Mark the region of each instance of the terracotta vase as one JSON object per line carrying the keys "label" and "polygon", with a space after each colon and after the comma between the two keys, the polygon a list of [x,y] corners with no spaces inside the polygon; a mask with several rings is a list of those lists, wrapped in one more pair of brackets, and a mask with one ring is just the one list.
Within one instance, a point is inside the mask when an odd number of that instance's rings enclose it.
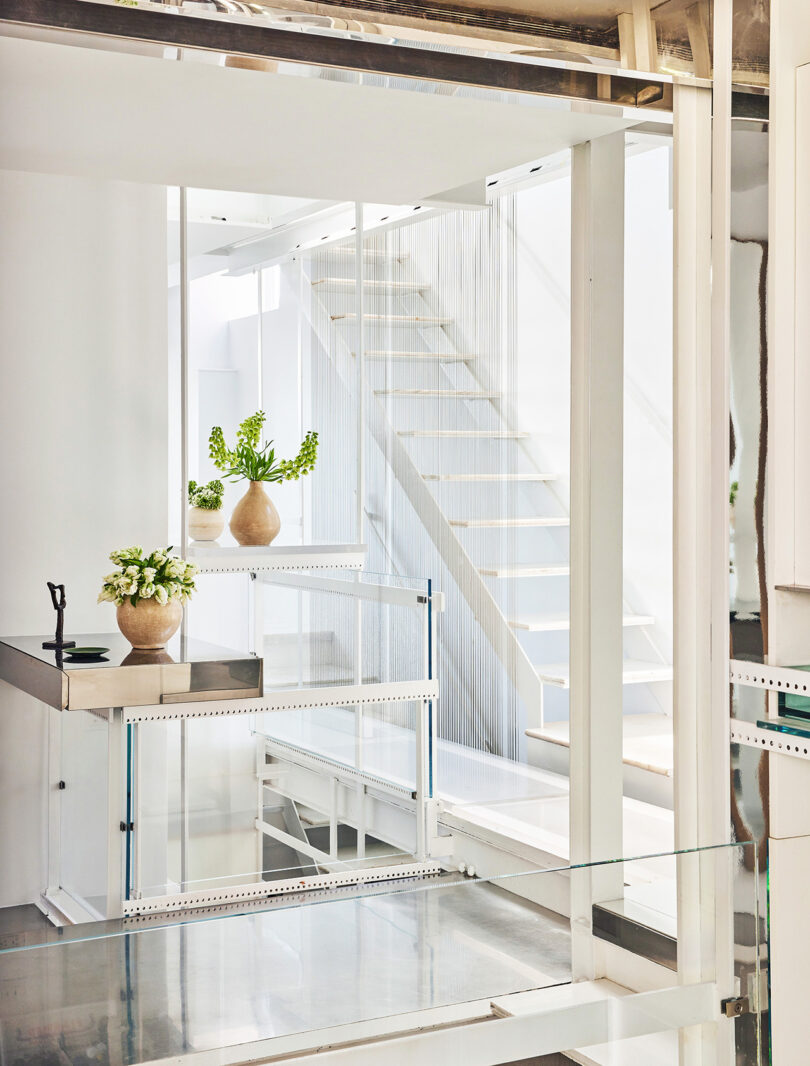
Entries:
{"label": "terracotta vase", "polygon": [[151,599],[141,600],[133,607],[128,599],[117,607],[117,623],[122,633],[135,649],[161,649],[177,630],[181,622],[183,610],[181,603],[177,600],[170,600],[166,605],[160,605],[156,600]]}
{"label": "terracotta vase", "polygon": [[188,529],[190,537],[195,541],[201,542],[214,541],[222,534],[225,523],[224,515],[221,509],[215,510],[205,509],[192,506],[188,512]]}
{"label": "terracotta vase", "polygon": [[235,507],[229,526],[231,533],[241,546],[268,546],[279,532],[281,523],[277,510],[265,492],[261,482],[251,481],[247,492]]}

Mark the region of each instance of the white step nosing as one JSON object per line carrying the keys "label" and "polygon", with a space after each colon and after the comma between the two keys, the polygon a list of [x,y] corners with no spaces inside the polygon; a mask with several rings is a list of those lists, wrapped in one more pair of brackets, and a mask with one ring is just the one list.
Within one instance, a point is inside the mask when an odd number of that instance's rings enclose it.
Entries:
{"label": "white step nosing", "polygon": [[[673,726],[671,717],[659,713],[623,716],[624,735],[623,740],[623,764],[629,766],[666,777],[672,777],[673,772],[672,758],[661,757],[660,740],[671,740]],[[570,747],[570,730],[569,723],[565,721],[557,723],[549,723],[545,726],[526,729],[524,734],[529,738],[564,747]],[[637,734],[633,735],[632,727],[638,725],[659,726],[658,730],[653,729],[646,738]],[[645,754],[643,750],[645,738],[653,743],[659,742],[658,750],[654,749]]]}
{"label": "white step nosing", "polygon": [[[364,351],[364,358],[373,360],[382,359],[386,360],[401,359],[412,361],[459,362],[471,362],[479,357],[473,354],[432,352],[417,352],[405,350],[382,350],[372,349]],[[352,356],[356,357],[357,352],[352,352]]]}
{"label": "white step nosing", "polygon": [[[440,327],[452,324],[454,320],[446,317],[372,313],[365,313],[362,320],[366,323],[408,328],[426,328]],[[330,315],[331,321],[336,322],[343,321],[352,322],[358,319],[357,312],[335,312]]]}
{"label": "white step nosing", "polygon": [[[651,662],[647,663],[635,660],[625,660],[623,664],[622,678],[625,685],[634,684],[645,684],[671,681],[673,676],[673,669],[671,665]],[[535,669],[541,680],[546,684],[565,689],[570,688],[570,668],[569,664],[536,665]]]}
{"label": "white step nosing", "polygon": [[558,475],[551,473],[526,474],[520,473],[505,473],[442,474],[422,473],[422,478],[427,481],[448,482],[490,482],[494,483],[511,481],[518,482],[543,482],[556,480]]}
{"label": "white step nosing", "polygon": [[462,528],[528,528],[539,527],[558,528],[570,526],[570,518],[563,516],[554,517],[546,516],[538,517],[496,518],[464,519],[448,519],[450,526]]}
{"label": "white step nosing", "polygon": [[479,573],[484,576],[502,579],[526,577],[545,577],[570,576],[570,566],[566,564],[514,564],[501,566],[495,565],[478,567]]}
{"label": "white step nosing", "polygon": [[407,437],[441,438],[458,439],[484,439],[515,440],[528,438],[530,434],[520,431],[492,430],[453,430],[431,429],[410,429],[406,430],[396,430],[400,436]]}
{"label": "white step nosing", "polygon": [[[401,262],[409,259],[409,253],[392,253],[379,249],[364,247],[363,254],[364,258],[381,259],[393,262]],[[339,246],[329,246],[317,250],[315,254],[332,255],[336,254],[356,257],[356,247],[353,245],[341,245]]]}
{"label": "white step nosing", "polygon": [[[417,282],[397,281],[392,281],[381,279],[363,279],[363,290],[373,292],[418,293],[428,291],[431,287],[429,283],[422,284]],[[326,291],[335,290],[339,291],[354,290],[357,286],[356,279],[352,277],[343,278],[335,277],[323,277],[311,282],[312,287]]]}
{"label": "white step nosing", "polygon": [[[546,616],[538,615],[529,617],[509,619],[509,623],[512,628],[529,632],[561,632],[570,630],[570,618],[566,616]],[[655,619],[651,616],[626,614],[623,618],[623,627],[635,626],[640,627],[654,625]]]}
{"label": "white step nosing", "polygon": [[390,396],[396,398],[421,398],[434,397],[442,399],[459,400],[475,399],[480,400],[487,400],[500,398],[502,394],[495,392],[489,392],[477,390],[452,390],[430,389],[381,389],[375,391],[375,395]]}

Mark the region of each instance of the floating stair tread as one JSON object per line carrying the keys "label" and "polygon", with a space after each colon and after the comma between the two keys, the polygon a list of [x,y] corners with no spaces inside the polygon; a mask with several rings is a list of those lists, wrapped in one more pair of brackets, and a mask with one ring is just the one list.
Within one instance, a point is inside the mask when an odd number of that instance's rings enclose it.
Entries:
{"label": "floating stair tread", "polygon": [[401,436],[408,437],[441,438],[478,439],[524,439],[529,436],[528,432],[500,430],[453,430],[431,429],[411,429],[397,431]]}
{"label": "floating stair tread", "polygon": [[568,564],[541,564],[532,564],[496,565],[479,567],[479,573],[485,576],[497,578],[566,576],[570,575],[570,568]]}
{"label": "floating stair tread", "polygon": [[[672,720],[669,716],[657,713],[627,715],[623,716],[623,764],[669,777],[673,774],[673,743]],[[525,731],[527,737],[567,747],[570,747],[569,722],[549,723],[540,728],[532,728]]]}
{"label": "floating stair tread", "polygon": [[[409,259],[409,255],[405,253],[398,254],[379,249],[364,247],[363,252],[364,259],[365,258],[398,262]],[[319,249],[317,254],[334,255],[334,254],[351,257],[356,257],[356,248],[354,244],[350,245],[332,246]]]}
{"label": "floating stair tread", "polygon": [[[672,666],[666,664],[646,662],[635,660],[625,660],[623,664],[623,684],[638,684],[671,681],[673,676]],[[535,668],[540,678],[544,683],[567,689],[570,685],[570,667],[569,663],[549,665],[536,665]]]}
{"label": "floating stair tread", "polygon": [[515,473],[504,474],[494,473],[474,473],[444,474],[422,473],[422,478],[427,481],[468,482],[543,482],[556,480],[558,475],[551,473],[539,473],[535,474]]}
{"label": "floating stair tread", "polygon": [[538,516],[534,517],[498,518],[464,519],[449,519],[450,526],[465,528],[522,528],[545,527],[566,527],[570,525],[570,518],[563,516]]}
{"label": "floating stair tread", "polygon": [[[382,359],[386,360],[395,359],[405,359],[411,361],[463,362],[469,362],[479,358],[475,355],[457,353],[419,352],[400,350],[365,350],[365,359]],[[351,354],[356,357],[356,351]]]}
{"label": "floating stair tread", "polygon": [[[454,320],[448,317],[374,313],[367,313],[363,315],[363,322],[374,324],[385,324],[393,326],[409,328],[437,327],[451,324]],[[355,321],[359,318],[356,312],[336,312],[330,315],[332,322],[345,321]]]}
{"label": "floating stair tread", "polygon": [[[369,279],[363,279],[363,291],[374,293],[420,293],[430,289],[430,285],[412,282]],[[322,291],[343,292],[356,290],[356,278],[324,277],[311,282],[313,288],[317,288]]]}
{"label": "floating stair tread", "polygon": [[[531,632],[569,631],[570,627],[570,617],[566,614],[551,614],[547,615],[535,614],[511,619],[509,623],[513,628]],[[627,627],[653,625],[656,620],[651,616],[627,614],[623,617],[623,625]]]}
{"label": "floating stair tread", "polygon": [[459,400],[475,399],[486,400],[499,398],[501,394],[496,392],[487,392],[479,390],[452,390],[430,389],[382,389],[374,391],[376,395],[390,396],[396,398],[421,398],[434,397],[442,399]]}

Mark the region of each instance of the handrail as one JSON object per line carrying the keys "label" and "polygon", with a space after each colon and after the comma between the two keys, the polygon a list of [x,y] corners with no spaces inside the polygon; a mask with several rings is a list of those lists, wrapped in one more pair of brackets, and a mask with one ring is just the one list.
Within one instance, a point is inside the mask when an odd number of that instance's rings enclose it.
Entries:
{"label": "handrail", "polygon": [[444,596],[436,591],[429,598],[427,589],[416,589],[400,588],[363,580],[363,572],[358,572],[360,580],[351,582],[335,578],[307,574],[283,573],[265,573],[258,576],[264,583],[281,585],[298,589],[343,594],[356,599],[408,607],[423,608],[430,600],[434,610],[444,611]]}

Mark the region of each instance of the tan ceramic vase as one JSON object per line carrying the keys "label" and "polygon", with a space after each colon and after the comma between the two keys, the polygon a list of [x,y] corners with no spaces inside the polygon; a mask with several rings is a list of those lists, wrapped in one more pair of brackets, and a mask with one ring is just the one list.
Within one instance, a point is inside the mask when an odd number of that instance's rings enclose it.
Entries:
{"label": "tan ceramic vase", "polygon": [[229,526],[231,533],[241,546],[268,546],[279,532],[281,523],[277,510],[265,492],[261,482],[251,481],[247,492],[235,507]]}
{"label": "tan ceramic vase", "polygon": [[134,608],[128,599],[117,607],[117,623],[122,633],[135,649],[161,649],[177,630],[181,622],[183,610],[182,605],[178,600],[170,600],[166,605],[160,605],[156,600],[151,599],[139,600]]}
{"label": "tan ceramic vase", "polygon": [[224,515],[221,509],[215,510],[206,509],[192,506],[188,511],[188,528],[190,537],[196,542],[208,542],[217,540],[223,531],[225,523]]}

